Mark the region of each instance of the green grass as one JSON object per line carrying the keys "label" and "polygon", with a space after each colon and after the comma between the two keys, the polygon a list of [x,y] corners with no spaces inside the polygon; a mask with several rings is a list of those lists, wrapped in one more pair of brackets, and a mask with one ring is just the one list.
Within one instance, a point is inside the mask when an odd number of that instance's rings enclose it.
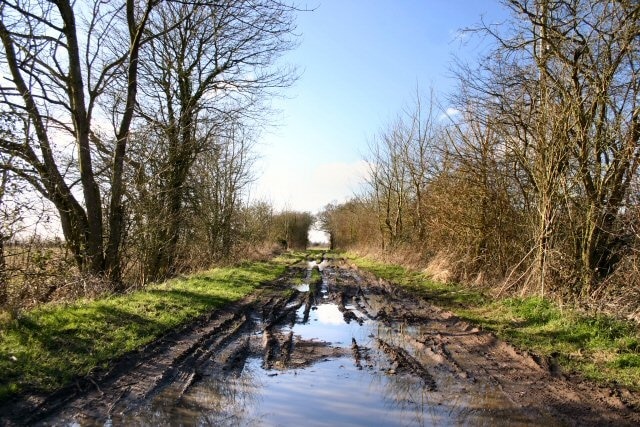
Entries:
{"label": "green grass", "polygon": [[451,310],[460,318],[474,323],[519,347],[545,357],[554,357],[565,370],[578,372],[586,377],[602,383],[616,382],[635,390],[640,390],[640,333],[637,325],[600,314],[588,315],[572,309],[563,309],[547,299],[536,297],[527,297],[492,299],[476,290],[457,285],[434,282],[424,274],[396,265],[387,264],[347,253],[347,257],[360,268],[418,293],[436,305]]}
{"label": "green grass", "polygon": [[329,260],[341,259],[345,257],[345,252],[336,250],[326,250],[325,249],[323,257]]}
{"label": "green grass", "polygon": [[302,285],[307,282],[305,277],[297,276],[296,277],[292,277],[289,282],[293,285],[296,286]]}
{"label": "green grass", "polygon": [[307,278],[308,270],[302,269],[296,274],[291,277],[289,281],[292,285],[312,284],[322,282],[322,276],[317,266],[314,266],[310,272],[309,276]]}
{"label": "green grass", "polygon": [[345,257],[362,269],[371,272],[376,276],[393,282],[402,286],[420,295],[433,301],[441,307],[450,309],[466,307],[470,305],[475,306],[485,304],[488,300],[482,293],[475,290],[465,288],[458,285],[442,283],[431,280],[428,276],[420,272],[414,271],[399,265],[384,263],[367,258],[358,257],[354,254],[346,252]]}
{"label": "green grass", "polygon": [[311,270],[311,272],[309,281],[311,285],[312,284],[321,283],[322,281],[322,275],[317,266]]}
{"label": "green grass", "polygon": [[110,360],[136,349],[152,341],[173,328],[212,310],[238,300],[255,290],[261,283],[275,279],[283,273],[286,265],[299,261],[299,256],[284,254],[269,262],[253,262],[234,267],[216,268],[206,272],[148,287],[142,291],[90,301],[84,301],[63,305],[46,305],[24,313],[16,319],[0,321],[0,401],[20,392],[30,391],[49,392],[72,382],[74,378],[88,374],[94,369],[107,367]]}
{"label": "green grass", "polygon": [[311,257],[321,257],[323,253],[327,252],[327,249],[323,248],[310,248],[306,250],[306,253]]}

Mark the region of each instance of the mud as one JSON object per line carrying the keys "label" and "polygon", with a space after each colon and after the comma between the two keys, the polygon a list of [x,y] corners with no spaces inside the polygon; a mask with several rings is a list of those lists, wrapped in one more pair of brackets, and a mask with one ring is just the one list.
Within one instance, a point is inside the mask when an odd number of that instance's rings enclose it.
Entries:
{"label": "mud", "polygon": [[6,424],[73,425],[446,425],[638,425],[640,416],[620,391],[607,389],[559,372],[556,366],[524,353],[446,312],[397,288],[338,261],[321,263],[323,282],[292,286],[292,278],[319,265],[315,263],[291,268],[286,275],[243,302],[211,314],[116,362],[110,371],[89,378],[51,396],[26,398],[8,408],[0,408],[0,415]]}

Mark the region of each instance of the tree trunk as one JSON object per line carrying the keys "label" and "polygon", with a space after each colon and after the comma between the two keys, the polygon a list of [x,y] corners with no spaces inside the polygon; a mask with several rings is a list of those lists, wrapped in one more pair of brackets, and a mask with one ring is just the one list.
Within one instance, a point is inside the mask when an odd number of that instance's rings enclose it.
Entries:
{"label": "tree trunk", "polygon": [[156,252],[149,273],[150,280],[157,281],[169,277],[175,273],[175,263],[177,255],[177,248],[182,226],[182,211],[184,192],[184,185],[188,175],[188,171],[191,164],[190,156],[186,153],[174,142],[172,152],[169,161],[170,174],[168,188],[166,188],[164,199],[162,203],[165,207],[164,212],[166,216],[156,247]]}
{"label": "tree trunk", "polygon": [[113,157],[113,162],[109,216],[109,236],[106,249],[105,262],[105,267],[111,281],[115,283],[118,288],[122,287],[120,248],[123,234],[124,212],[122,201],[124,190],[123,174],[124,170],[124,161],[129,135],[129,131],[133,116],[137,97],[139,52],[142,41],[142,31],[145,27],[154,2],[148,2],[145,14],[138,25],[134,21],[134,0],[128,0],[126,5],[129,31],[131,39],[131,45],[129,53],[129,66],[127,72],[127,98],[124,112],[116,138],[116,145]]}
{"label": "tree trunk", "polygon": [[103,227],[102,208],[100,192],[94,174],[89,140],[90,128],[90,117],[86,109],[85,95],[76,25],[74,12],[69,1],[65,0],[57,3],[64,25],[63,30],[67,40],[69,67],[69,91],[70,103],[78,153],[78,163],[84,198],[87,219],[86,250],[88,261],[85,267],[87,272],[99,275],[104,272],[103,233]]}
{"label": "tree trunk", "polygon": [[536,271],[540,293],[544,297],[545,291],[549,252],[551,244],[550,238],[552,229],[553,213],[552,201],[550,195],[543,192],[540,196],[541,198],[539,206],[539,220],[537,236]]}
{"label": "tree trunk", "polygon": [[4,243],[5,239],[4,235],[0,230],[0,307],[4,307],[7,302],[7,288],[8,284],[7,280],[8,278],[6,272],[6,265],[4,251]]}

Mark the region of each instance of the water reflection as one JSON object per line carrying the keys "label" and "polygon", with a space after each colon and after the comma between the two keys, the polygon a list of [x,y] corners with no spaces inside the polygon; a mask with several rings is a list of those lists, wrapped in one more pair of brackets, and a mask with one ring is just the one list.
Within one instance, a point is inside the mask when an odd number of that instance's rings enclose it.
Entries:
{"label": "water reflection", "polygon": [[[384,300],[370,294],[367,301],[374,311],[361,312],[356,305],[345,305],[364,321],[346,323],[339,306],[324,299],[310,299],[314,307],[302,306],[297,311],[295,324],[282,328],[283,335],[291,334],[295,337],[294,346],[307,342],[323,343],[341,351],[309,359],[305,365],[289,364],[287,369],[263,369],[263,359],[260,355],[260,331],[250,332],[253,350],[241,369],[231,373],[216,371],[213,367],[187,390],[169,386],[145,405],[113,417],[109,423],[121,425],[214,425],[218,426],[327,425],[516,425],[532,422],[523,414],[519,414],[505,395],[491,384],[473,380],[462,381],[424,341],[427,330],[401,323],[385,323],[375,320],[375,313],[383,308]],[[426,369],[437,385],[437,389],[431,389],[420,375],[402,369],[381,345],[380,341],[390,348],[398,348]],[[326,297],[329,292],[326,278],[338,275],[335,269],[323,267],[325,280],[313,292]],[[357,347],[362,363],[356,363],[350,355],[352,345]],[[309,284],[297,290],[309,293]],[[503,417],[506,410],[510,417]]]}
{"label": "water reflection", "polygon": [[309,261],[306,267],[310,270],[314,268],[314,267],[318,267],[319,271],[321,272],[330,265],[330,261],[326,259],[324,259],[319,263],[315,260]]}
{"label": "water reflection", "polygon": [[293,288],[300,292],[309,292],[310,288],[310,285],[307,283],[303,283],[303,284],[293,286],[295,287]]}

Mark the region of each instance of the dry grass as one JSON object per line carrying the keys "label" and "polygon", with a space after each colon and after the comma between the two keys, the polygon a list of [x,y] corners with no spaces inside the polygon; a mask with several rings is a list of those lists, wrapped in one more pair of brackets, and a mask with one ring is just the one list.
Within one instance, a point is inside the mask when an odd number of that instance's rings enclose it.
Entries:
{"label": "dry grass", "polygon": [[[81,274],[71,253],[62,242],[49,242],[35,239],[30,242],[5,244],[4,253],[6,267],[5,272],[6,281],[4,290],[5,297],[3,302],[0,297],[0,314],[4,309],[6,315],[14,316],[21,312],[49,302],[72,302],[81,298],[92,300],[114,293],[114,285],[107,280],[98,277]],[[180,267],[179,275],[185,275],[219,266],[230,266],[242,261],[258,262],[272,259],[278,251],[278,246],[270,243],[260,245],[245,245],[240,248],[228,259],[214,263],[210,256],[192,256]],[[124,270],[124,281],[129,292],[145,288],[144,266],[140,261],[140,257],[135,254],[127,254],[128,263]]]}
{"label": "dry grass", "polygon": [[[522,262],[503,274],[489,274],[463,254],[442,250],[429,257],[420,255],[416,249],[408,245],[388,251],[369,247],[351,247],[351,251],[361,256],[419,271],[430,279],[437,282],[462,284],[466,288],[479,290],[495,298],[518,297],[535,297],[541,295],[535,279],[531,274],[531,263]],[[577,297],[568,292],[566,284],[575,279],[570,276],[570,270],[561,266],[552,265],[554,274],[550,277],[543,296],[561,306],[571,307],[583,313],[607,315],[622,320],[630,320],[640,325],[640,255],[631,255],[624,258],[614,273],[596,287],[590,295],[581,295]]]}
{"label": "dry grass", "polygon": [[452,266],[452,258],[450,254],[444,253],[439,253],[429,261],[423,271],[427,275],[436,281],[447,283],[451,282],[455,280],[455,275]]}
{"label": "dry grass", "polygon": [[512,296],[496,298],[467,286],[439,283],[426,276],[423,271],[359,256],[353,253],[346,253],[350,260],[360,268],[417,293],[436,305],[451,311],[462,319],[479,325],[524,350],[529,350],[542,357],[551,357],[557,360],[566,372],[579,371],[585,376],[608,385],[614,383],[621,384],[635,391],[640,389],[640,331],[638,324],[600,313],[588,313],[578,309],[559,305],[550,299],[537,296]]}
{"label": "dry grass", "polygon": [[59,300],[72,300],[82,296],[93,296],[104,292],[104,283],[82,277],[70,253],[62,243],[38,241],[5,245],[4,252],[6,269],[5,274],[5,288],[6,296],[5,307],[10,311],[16,311],[33,307],[44,302]]}

